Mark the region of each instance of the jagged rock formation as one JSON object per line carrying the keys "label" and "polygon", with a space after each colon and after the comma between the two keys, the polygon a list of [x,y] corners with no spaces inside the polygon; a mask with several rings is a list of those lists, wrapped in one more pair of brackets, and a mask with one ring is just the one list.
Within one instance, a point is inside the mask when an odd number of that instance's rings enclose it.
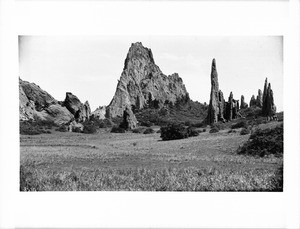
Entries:
{"label": "jagged rock formation", "polygon": [[259,88],[258,93],[256,100],[256,105],[261,108],[263,105],[263,103],[262,92]]}
{"label": "jagged rock formation", "polygon": [[241,97],[241,101],[240,108],[243,109],[247,108],[248,106],[248,105],[245,101],[243,94]]}
{"label": "jagged rock formation", "polygon": [[101,119],[105,119],[106,111],[106,106],[100,106],[94,111],[93,111],[91,115],[92,115],[96,118]]}
{"label": "jagged rock formation", "polygon": [[125,128],[123,129],[128,130],[136,128],[137,124],[137,120],[131,109],[128,107],[127,106],[123,112],[123,120],[121,124],[120,123],[120,127]]}
{"label": "jagged rock formation", "polygon": [[224,119],[224,113],[225,103],[222,91],[220,89],[219,91],[218,75],[216,67],[216,61],[214,58],[212,62],[211,73],[211,88],[210,101],[208,111],[207,122],[210,124],[215,123],[219,121]]}
{"label": "jagged rock formation", "polygon": [[76,121],[77,122],[82,122],[86,120],[91,116],[91,112],[90,107],[88,101],[86,101],[83,105],[80,101],[76,96],[69,92],[67,92],[66,95],[66,97],[63,103],[63,107],[64,106],[73,114]]}
{"label": "jagged rock formation", "polygon": [[60,105],[58,101],[53,98],[50,94],[40,88],[38,85],[19,79],[19,119],[22,121],[39,119],[40,120],[48,120],[53,121],[58,124],[61,124],[69,122],[73,116],[66,108]]}
{"label": "jagged rock formation", "polygon": [[249,102],[250,106],[251,107],[256,106],[256,100],[254,95],[253,94],[250,100],[250,104]]}
{"label": "jagged rock formation", "polygon": [[122,74],[118,83],[114,97],[107,108],[107,112],[106,116],[110,118],[118,116],[122,118],[123,112],[126,108],[133,110],[139,110],[148,107],[148,106],[159,107],[163,106],[166,102],[172,102],[173,104],[179,99],[188,96],[185,86],[177,73],[167,76],[162,73],[159,67],[155,64],[152,52],[151,50],[145,47],[139,42],[132,44],[126,57]]}
{"label": "jagged rock formation", "polygon": [[226,120],[229,121],[233,120],[231,119],[236,119],[239,115],[238,110],[239,112],[239,100],[235,100],[233,97],[233,93],[231,91],[228,100],[228,102],[226,102],[226,106],[225,115],[224,115]]}
{"label": "jagged rock formation", "polygon": [[273,92],[271,88],[271,84],[269,83],[267,88],[266,89],[267,80],[266,78],[265,85],[266,90],[264,90],[264,97],[262,109],[262,114],[265,116],[272,116],[276,114],[276,107],[274,103]]}

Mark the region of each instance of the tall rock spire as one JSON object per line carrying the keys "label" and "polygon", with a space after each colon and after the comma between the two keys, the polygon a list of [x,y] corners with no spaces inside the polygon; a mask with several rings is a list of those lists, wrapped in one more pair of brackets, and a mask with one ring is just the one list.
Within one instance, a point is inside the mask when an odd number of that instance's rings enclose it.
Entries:
{"label": "tall rock spire", "polygon": [[210,101],[208,110],[207,121],[208,124],[216,123],[217,122],[224,119],[223,114],[224,116],[224,112],[225,102],[223,96],[223,94],[221,90],[219,90],[218,75],[216,65],[216,60],[214,59],[212,60],[211,75],[211,86]]}

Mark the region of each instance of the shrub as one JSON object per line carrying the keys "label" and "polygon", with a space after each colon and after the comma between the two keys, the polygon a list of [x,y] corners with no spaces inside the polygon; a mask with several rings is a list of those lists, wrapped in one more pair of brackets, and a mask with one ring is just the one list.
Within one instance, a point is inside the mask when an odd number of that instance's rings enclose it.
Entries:
{"label": "shrub", "polygon": [[125,129],[122,128],[117,126],[113,126],[111,130],[111,133],[125,133],[126,132]]}
{"label": "shrub", "polygon": [[72,132],[81,133],[82,132],[80,127],[73,127],[72,130]]}
{"label": "shrub", "polygon": [[215,128],[219,130],[223,130],[225,128],[225,124],[219,123],[215,123],[211,125],[211,128]]}
{"label": "shrub", "polygon": [[66,125],[62,125],[60,126],[55,130],[58,131],[63,132],[67,132],[68,131],[68,127]]}
{"label": "shrub", "polygon": [[114,126],[114,124],[111,120],[106,118],[107,119],[99,120],[99,128],[106,128]]}
{"label": "shrub", "polygon": [[140,127],[133,129],[132,132],[135,133],[145,133],[143,132],[147,129],[144,127]]}
{"label": "shrub", "polygon": [[205,127],[202,131],[202,132],[206,132],[206,128]]}
{"label": "shrub", "polygon": [[214,126],[210,129],[209,133],[215,133],[219,132],[219,129],[215,126]]}
{"label": "shrub", "polygon": [[83,129],[83,133],[88,134],[92,134],[97,132],[97,126],[96,126],[92,123],[84,123],[83,126],[84,126]]}
{"label": "shrub", "polygon": [[236,123],[231,126],[231,129],[244,128],[248,128],[248,126],[247,122],[243,120],[244,121],[240,121]]}
{"label": "shrub", "polygon": [[21,122],[20,123],[20,134],[25,135],[36,135],[44,133],[47,133],[47,131],[43,129],[44,128],[37,123],[38,122],[30,121],[23,121]]}
{"label": "shrub", "polygon": [[245,135],[250,134],[250,130],[247,128],[243,128],[240,133],[240,135]]}
{"label": "shrub", "polygon": [[278,157],[281,157],[283,154],[283,124],[272,129],[263,129],[265,130],[259,129],[255,131],[255,132],[251,134],[249,139],[243,146],[239,148],[237,153],[240,154],[244,154],[263,157],[263,156],[273,154]]}
{"label": "shrub", "polygon": [[195,129],[197,128],[193,127],[188,127],[187,129],[188,135],[189,137],[198,136],[199,135],[199,131]]}
{"label": "shrub", "polygon": [[161,132],[160,128],[159,131],[158,129],[156,133],[161,133]]}
{"label": "shrub", "polygon": [[161,136],[162,140],[171,140],[187,138],[188,137],[188,133],[186,128],[182,124],[178,124],[172,123],[174,124],[170,124],[164,127],[161,127]]}
{"label": "shrub", "polygon": [[237,131],[232,129],[227,132],[229,133],[237,133],[235,132]]}
{"label": "shrub", "polygon": [[154,130],[151,128],[147,128],[144,132],[144,134],[150,134],[154,133]]}
{"label": "shrub", "polygon": [[150,127],[154,125],[152,122],[148,121],[142,121],[140,125],[143,126]]}

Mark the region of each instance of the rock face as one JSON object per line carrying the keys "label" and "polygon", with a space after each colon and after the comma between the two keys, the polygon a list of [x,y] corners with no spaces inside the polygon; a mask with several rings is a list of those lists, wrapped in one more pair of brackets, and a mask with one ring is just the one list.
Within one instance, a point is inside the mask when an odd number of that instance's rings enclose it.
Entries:
{"label": "rock face", "polygon": [[77,122],[82,122],[90,118],[91,112],[89,104],[87,101],[83,104],[80,101],[76,96],[69,92],[67,92],[66,95],[66,97],[63,103],[63,107],[64,106],[73,114],[76,121]]}
{"label": "rock face", "polygon": [[136,128],[137,124],[137,120],[131,109],[128,107],[127,106],[123,112],[123,120],[121,124],[120,123],[120,127],[125,128],[123,129],[128,130]]}
{"label": "rock face", "polygon": [[48,93],[35,84],[19,79],[19,118],[21,121],[32,120],[36,120],[36,119],[53,121],[58,124],[68,123],[74,116],[65,107],[61,106],[57,100],[56,100]]}
{"label": "rock face", "polygon": [[131,110],[137,110],[142,109],[148,106],[153,106],[160,107],[166,102],[170,102],[174,103],[179,99],[188,95],[185,86],[177,73],[167,76],[162,73],[159,67],[155,64],[152,52],[151,50],[145,47],[139,42],[132,44],[125,60],[123,71],[117,85],[115,95],[107,108],[107,112],[106,116],[110,118],[118,116],[123,117],[123,111],[127,108]]}
{"label": "rock face", "polygon": [[219,121],[224,119],[225,102],[224,99],[223,94],[221,90],[219,90],[218,75],[216,67],[216,61],[214,58],[212,62],[211,73],[211,86],[210,101],[208,111],[207,122],[210,124],[215,123]]}
{"label": "rock face", "polygon": [[247,108],[248,106],[248,105],[245,101],[243,94],[241,97],[241,101],[240,108],[243,109]]}
{"label": "rock face", "polygon": [[[274,103],[273,92],[271,88],[271,84],[269,83],[267,88],[265,92],[264,90],[264,97],[262,110],[262,114],[266,116],[272,116],[276,114],[276,107]],[[267,79],[266,79],[265,84],[266,86],[267,80]]]}
{"label": "rock face", "polygon": [[94,111],[93,111],[91,115],[92,115],[96,118],[101,119],[105,119],[106,111],[106,106],[100,106]]}

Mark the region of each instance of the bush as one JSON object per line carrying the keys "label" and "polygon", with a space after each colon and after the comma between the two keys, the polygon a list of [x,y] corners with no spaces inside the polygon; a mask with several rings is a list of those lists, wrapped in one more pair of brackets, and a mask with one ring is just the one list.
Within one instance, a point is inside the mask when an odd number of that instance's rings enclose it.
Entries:
{"label": "bush", "polygon": [[202,131],[202,132],[206,132],[206,128],[205,127]]}
{"label": "bush", "polygon": [[99,120],[99,128],[108,128],[109,126],[109,128],[113,126],[114,126],[114,124],[111,120],[106,118],[107,119]]}
{"label": "bush", "polygon": [[215,128],[219,130],[223,130],[225,128],[225,124],[221,123],[215,123],[211,125],[211,128]]}
{"label": "bush", "polygon": [[245,135],[250,134],[250,130],[247,128],[243,128],[240,133],[240,135]]}
{"label": "bush", "polygon": [[188,136],[188,132],[186,128],[182,124],[178,124],[172,123],[174,124],[170,124],[164,127],[161,127],[161,136],[162,140],[171,140],[187,138]]}
{"label": "bush", "polygon": [[20,124],[20,134],[23,135],[38,135],[44,133],[50,132],[51,133],[50,131],[46,131],[43,126],[40,126],[38,122],[30,121],[21,121]]}
{"label": "bush", "polygon": [[243,121],[238,122],[232,125],[231,128],[231,129],[244,128],[248,128],[248,126],[247,122],[243,120]]}
{"label": "bush", "polygon": [[65,132],[69,131],[68,130],[68,127],[65,125],[60,125],[62,126],[58,126],[60,127],[56,129],[56,131]]}
{"label": "bush", "polygon": [[142,121],[140,125],[143,126],[150,127],[154,125],[152,122],[148,121]]}
{"label": "bush", "polygon": [[227,132],[229,133],[237,133],[235,132],[237,131],[232,129]]}
{"label": "bush", "polygon": [[147,129],[144,127],[140,127],[133,129],[132,132],[135,133],[145,133],[143,132]]}
{"label": "bush", "polygon": [[209,133],[215,133],[219,132],[219,129],[215,126],[214,126],[210,129]]}
{"label": "bush", "polygon": [[72,130],[72,132],[81,133],[82,132],[80,127],[73,127]]}
{"label": "bush", "polygon": [[92,134],[97,132],[97,127],[94,123],[90,122],[86,123],[83,123],[83,133],[88,134]]}
{"label": "bush", "polygon": [[263,130],[259,129],[253,133],[251,134],[249,139],[243,146],[239,148],[237,153],[240,154],[244,154],[263,157],[263,156],[272,154],[278,157],[282,157],[283,153],[283,124],[272,129],[265,129]]}
{"label": "bush", "polygon": [[199,135],[199,131],[195,129],[197,128],[193,127],[188,127],[187,129],[188,135],[189,137],[198,136]]}
{"label": "bush", "polygon": [[117,126],[113,126],[111,130],[111,133],[125,133],[126,132],[125,129],[122,128]]}
{"label": "bush", "polygon": [[147,128],[144,132],[144,134],[150,134],[154,133],[154,130],[151,128]]}

